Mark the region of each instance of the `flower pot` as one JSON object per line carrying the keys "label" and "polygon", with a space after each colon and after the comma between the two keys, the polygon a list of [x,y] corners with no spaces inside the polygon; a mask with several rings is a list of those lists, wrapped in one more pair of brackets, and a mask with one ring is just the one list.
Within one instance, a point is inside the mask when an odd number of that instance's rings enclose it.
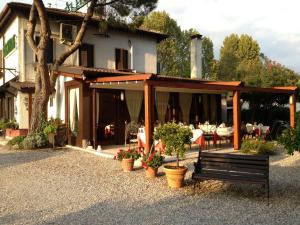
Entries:
{"label": "flower pot", "polygon": [[151,167],[147,167],[149,168],[145,169],[145,173],[147,178],[155,178],[157,175],[158,168],[155,169]]}
{"label": "flower pot", "polygon": [[133,171],[134,160],[130,158],[128,159],[123,159],[121,162],[122,168],[124,172],[128,172]]}
{"label": "flower pot", "polygon": [[183,185],[184,178],[188,168],[184,166],[177,167],[173,165],[165,165],[164,168],[164,170],[166,174],[168,185],[169,187],[174,188],[181,188]]}

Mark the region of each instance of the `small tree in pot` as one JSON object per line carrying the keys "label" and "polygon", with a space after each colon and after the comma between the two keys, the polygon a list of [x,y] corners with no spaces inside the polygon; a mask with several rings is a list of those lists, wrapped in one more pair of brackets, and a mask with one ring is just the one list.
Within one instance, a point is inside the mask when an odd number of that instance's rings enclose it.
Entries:
{"label": "small tree in pot", "polygon": [[179,159],[183,157],[185,153],[186,149],[186,145],[190,145],[193,134],[190,128],[177,124],[174,122],[169,122],[157,128],[157,129],[154,133],[154,140],[161,140],[166,147],[165,151],[166,155],[171,155],[175,152],[177,158],[176,162],[176,166],[172,165],[167,165],[164,167],[166,174],[169,186],[175,188],[179,188],[183,186],[183,182],[185,174],[187,170],[187,167],[179,165]]}

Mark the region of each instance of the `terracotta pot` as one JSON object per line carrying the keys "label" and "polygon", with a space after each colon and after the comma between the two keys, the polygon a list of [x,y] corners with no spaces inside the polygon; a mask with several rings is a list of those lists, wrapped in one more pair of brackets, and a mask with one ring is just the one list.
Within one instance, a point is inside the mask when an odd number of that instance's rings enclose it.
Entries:
{"label": "terracotta pot", "polygon": [[122,168],[124,172],[128,172],[133,171],[134,160],[132,159],[123,159],[121,162]]}
{"label": "terracotta pot", "polygon": [[166,174],[168,185],[169,187],[174,188],[181,188],[183,185],[184,178],[188,168],[184,166],[180,166],[179,168],[173,165],[165,165],[164,168],[164,170]]}
{"label": "terracotta pot", "polygon": [[158,168],[155,169],[151,167],[148,167],[145,171],[146,177],[149,178],[155,178],[157,175]]}

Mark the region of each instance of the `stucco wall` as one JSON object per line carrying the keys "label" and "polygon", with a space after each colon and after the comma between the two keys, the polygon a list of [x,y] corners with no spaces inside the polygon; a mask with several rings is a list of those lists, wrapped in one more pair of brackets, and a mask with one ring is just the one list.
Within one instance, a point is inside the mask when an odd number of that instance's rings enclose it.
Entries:
{"label": "stucco wall", "polygon": [[[115,49],[120,48],[128,50],[129,53],[128,61],[129,67],[133,63],[133,68],[139,72],[156,73],[156,64],[157,66],[156,57],[156,39],[136,34],[114,31],[109,31],[109,37],[105,37],[101,35],[98,35],[97,29],[91,29],[87,31],[82,43],[94,44],[94,63],[95,67],[115,69]],[[133,57],[130,54],[131,53],[130,49],[129,40],[132,46],[133,51]],[[131,63],[131,57],[134,60]]]}
{"label": "stucco wall", "polygon": [[[17,69],[15,70],[19,71],[19,57],[18,53],[19,53],[18,49],[19,49],[18,41],[16,40],[16,45],[15,49],[8,54],[4,59],[5,67],[8,68]],[[4,35],[4,39],[5,43],[11,38],[15,35],[18,40],[19,34],[19,24],[18,17],[16,17],[12,22],[11,24],[5,32]],[[7,70],[5,72],[5,82],[7,82],[15,77],[15,75],[11,72]]]}
{"label": "stucco wall", "polygon": [[17,110],[16,120],[19,125],[19,128],[22,129],[27,129],[29,124],[29,119],[28,102],[28,94],[26,93],[18,92],[16,100],[16,112]]}

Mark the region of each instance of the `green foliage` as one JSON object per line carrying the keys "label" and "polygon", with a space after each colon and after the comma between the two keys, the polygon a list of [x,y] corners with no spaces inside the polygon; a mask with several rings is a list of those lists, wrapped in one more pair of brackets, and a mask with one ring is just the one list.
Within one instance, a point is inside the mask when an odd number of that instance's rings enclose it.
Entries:
{"label": "green foliage", "polygon": [[57,129],[57,127],[51,124],[50,124],[46,126],[43,131],[45,132],[43,133],[47,136],[50,134],[56,133]]}
{"label": "green foliage", "polygon": [[272,142],[268,142],[264,140],[250,139],[252,140],[244,140],[242,143],[241,148],[241,152],[245,153],[254,154],[270,155],[274,155],[275,153],[275,147],[273,143]]}
{"label": "green foliage", "polygon": [[296,151],[300,152],[300,127],[298,123],[296,127],[297,128],[291,128],[284,130],[281,136],[278,141],[279,141],[279,143],[283,145],[286,150],[288,154],[293,155],[295,151]]}
{"label": "green foliage", "polygon": [[159,127],[158,127],[154,133],[154,139],[157,140],[161,140],[166,146],[166,154],[168,155],[172,155],[172,153],[175,153],[177,158],[177,166],[179,166],[179,157],[183,157],[186,150],[186,145],[187,145],[191,144],[191,140],[193,135],[192,132],[189,127],[182,126],[173,122],[169,122]]}
{"label": "green foliage", "polygon": [[[131,22],[132,18],[138,17],[141,16],[145,16],[149,13],[156,8],[158,0],[127,0],[125,1],[111,1],[112,3],[105,6],[105,13],[106,19],[107,17],[109,21],[115,21],[115,23],[124,23]],[[103,7],[100,6],[95,9],[96,14],[102,16],[103,16]],[[99,0],[99,2],[104,2]]]}
{"label": "green foliage", "polygon": [[162,164],[164,159],[164,157],[160,155],[160,154],[155,151],[142,155],[142,165],[146,170],[149,166],[150,167],[154,169],[155,169],[159,168]]}
{"label": "green foliage", "polygon": [[6,121],[3,119],[1,119],[0,122],[0,130],[5,130],[6,128]]}
{"label": "green foliage", "polygon": [[19,136],[15,137],[12,139],[8,141],[7,145],[12,146],[16,146],[19,148],[17,149],[22,149],[23,147],[23,140],[24,140],[26,136]]}
{"label": "green foliage", "polygon": [[9,128],[12,129],[18,129],[19,127],[18,122],[17,124],[16,120],[12,119],[14,120],[5,120],[1,119],[0,122],[0,130],[4,130]]}
{"label": "green foliage", "polygon": [[136,160],[140,158],[141,156],[140,151],[139,151],[136,149],[131,149],[129,148],[128,150],[124,150],[120,149],[114,157],[114,160],[117,160],[122,161],[124,159],[130,159],[130,158],[134,160]]}
{"label": "green foliage", "polygon": [[48,140],[44,133],[42,132],[38,133],[34,133],[27,136],[23,141],[23,147],[26,149],[36,149],[46,147],[48,144]]}
{"label": "green foliage", "polygon": [[214,78],[213,73],[214,65],[215,67],[213,48],[213,43],[211,39],[207,37],[203,37],[202,42],[202,49],[203,59],[202,64],[203,78],[210,78],[210,79]]}
{"label": "green foliage", "polygon": [[[157,47],[157,57],[160,64],[160,73],[164,75],[186,77],[190,77],[190,39],[191,35],[199,33],[195,29],[183,30],[179,27],[176,21],[169,16],[169,14],[164,11],[160,12],[153,12],[148,15],[143,22],[142,27],[147,29],[154,30],[168,34],[169,38],[159,43]],[[212,72],[213,49],[213,45],[212,41],[208,38],[203,37],[203,47],[202,49],[203,53],[203,57],[204,73],[206,78],[210,77]]]}

